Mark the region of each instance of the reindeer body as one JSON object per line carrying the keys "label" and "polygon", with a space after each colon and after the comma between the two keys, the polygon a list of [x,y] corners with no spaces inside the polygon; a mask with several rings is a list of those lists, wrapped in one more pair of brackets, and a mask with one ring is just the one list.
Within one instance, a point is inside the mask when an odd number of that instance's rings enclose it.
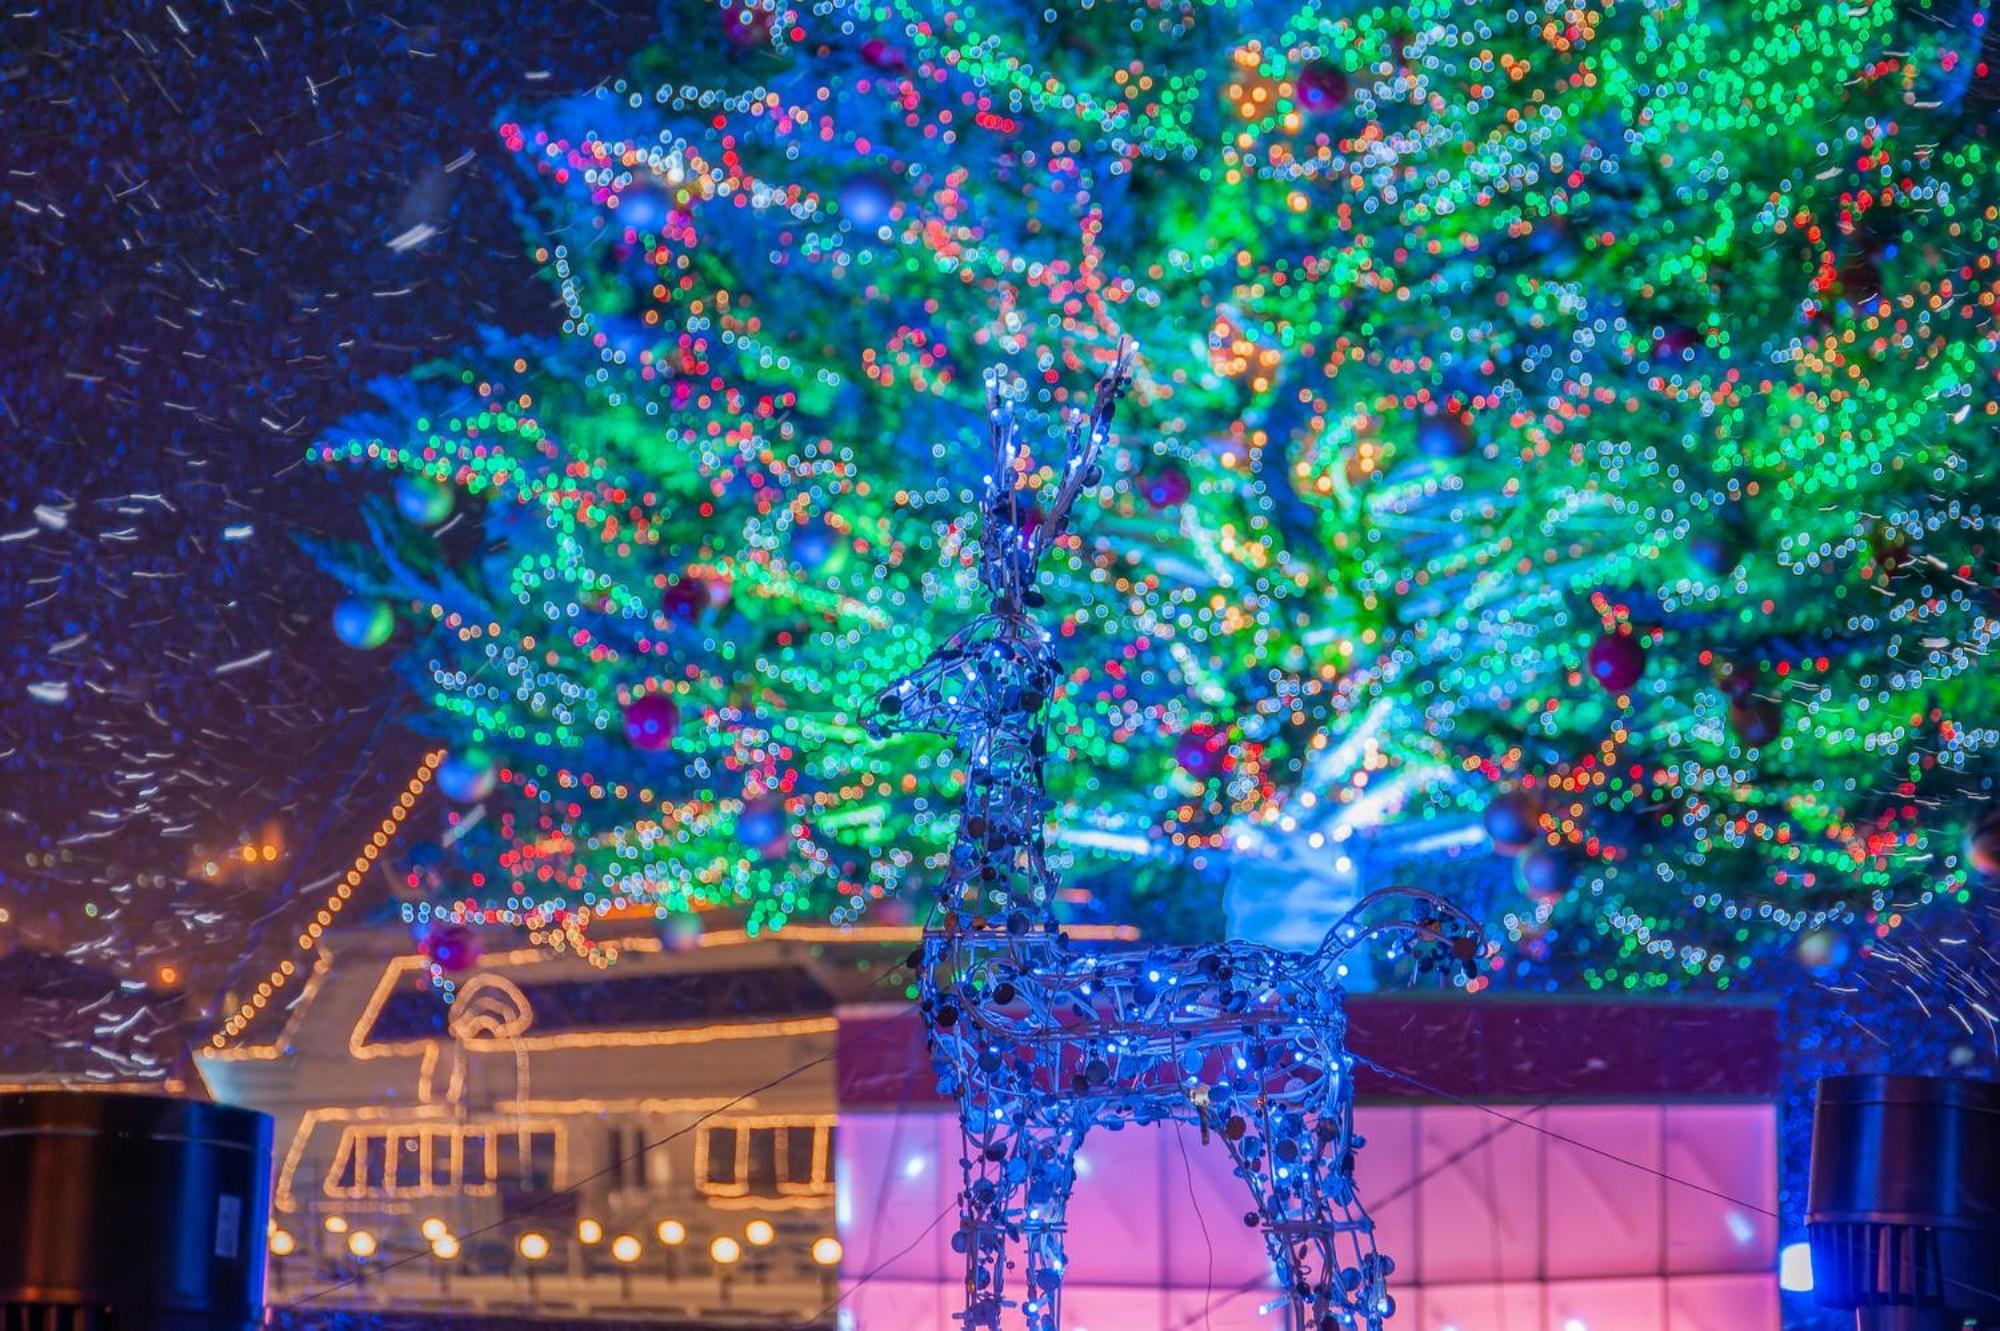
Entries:
{"label": "reindeer body", "polygon": [[[1072,949],[1054,915],[1057,881],[1045,862],[1045,708],[1060,676],[1049,633],[1031,614],[1038,561],[1060,535],[1076,496],[1096,479],[1096,461],[1126,377],[1123,353],[1088,416],[1071,418],[1066,469],[1046,519],[1023,500],[1019,479],[1026,469],[1004,393],[989,388],[995,457],[982,508],[981,567],[993,607],[878,697],[870,728],[932,731],[954,737],[964,757],[967,786],[935,921],[925,929],[919,991],[939,1083],[958,1100],[965,1151],[958,1248],[966,1257],[966,1331],[1059,1331],[1065,1207],[1075,1180],[1075,1153],[1095,1124],[1184,1121],[1227,1149],[1246,1184],[1291,1312],[1290,1331],[1377,1330],[1394,1307],[1384,1285],[1392,1264],[1374,1250],[1372,1227],[1353,1190],[1352,1082],[1340,988],[1330,980],[1336,959],[1361,939],[1390,930],[1432,961],[1471,923],[1428,895],[1397,890],[1366,898],[1312,955],[1234,943],[1096,955]],[[1365,928],[1361,916],[1388,899],[1420,902],[1421,917]]]}

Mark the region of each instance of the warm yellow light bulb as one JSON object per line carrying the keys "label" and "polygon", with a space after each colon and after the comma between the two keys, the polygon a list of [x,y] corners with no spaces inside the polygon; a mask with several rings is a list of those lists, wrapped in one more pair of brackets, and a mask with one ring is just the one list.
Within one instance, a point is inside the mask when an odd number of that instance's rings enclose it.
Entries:
{"label": "warm yellow light bulb", "polygon": [[433,1243],[448,1232],[448,1227],[445,1221],[441,1218],[433,1216],[421,1221],[420,1232],[425,1239]]}
{"label": "warm yellow light bulb", "polygon": [[775,1238],[775,1228],[768,1220],[756,1219],[745,1224],[745,1236],[751,1244],[760,1247],[769,1245]]}
{"label": "warm yellow light bulb", "polygon": [[610,1252],[615,1260],[626,1263],[636,1262],[642,1253],[642,1244],[638,1238],[630,1234],[620,1234],[613,1239],[610,1245]]}
{"label": "warm yellow light bulb", "polygon": [[577,1232],[579,1240],[585,1244],[594,1244],[600,1242],[603,1236],[603,1231],[601,1223],[594,1219],[586,1218],[578,1221]]}
{"label": "warm yellow light bulb", "polygon": [[742,1245],[730,1235],[717,1236],[711,1243],[709,1249],[711,1258],[717,1263],[725,1266],[735,1264],[742,1256]]}
{"label": "warm yellow light bulb", "polygon": [[843,1255],[843,1246],[836,1237],[826,1236],[816,1240],[812,1246],[811,1253],[814,1262],[823,1267],[832,1267],[838,1265]]}
{"label": "warm yellow light bulb", "polygon": [[538,1232],[528,1231],[519,1236],[516,1244],[518,1253],[528,1261],[539,1261],[547,1257],[550,1251],[550,1243],[546,1236]]}
{"label": "warm yellow light bulb", "polygon": [[656,1228],[656,1236],[664,1246],[678,1246],[685,1242],[687,1235],[686,1226],[678,1220],[668,1219],[660,1222]]}
{"label": "warm yellow light bulb", "polygon": [[357,1229],[348,1234],[347,1245],[350,1252],[357,1258],[365,1259],[374,1255],[378,1246],[376,1238],[369,1230]]}

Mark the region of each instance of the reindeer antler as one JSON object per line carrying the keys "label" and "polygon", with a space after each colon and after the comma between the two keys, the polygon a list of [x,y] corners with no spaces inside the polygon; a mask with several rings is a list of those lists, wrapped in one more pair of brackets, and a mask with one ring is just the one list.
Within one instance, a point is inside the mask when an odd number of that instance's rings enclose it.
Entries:
{"label": "reindeer antler", "polygon": [[1096,461],[1107,440],[1118,400],[1130,387],[1131,365],[1137,346],[1126,338],[1121,338],[1113,366],[1098,380],[1092,410],[1087,416],[1079,411],[1069,412],[1065,436],[1066,466],[1046,521],[1037,535],[1036,555],[1046,552],[1066,529],[1077,496],[1102,478]]}
{"label": "reindeer antler", "polygon": [[1017,439],[1014,403],[1020,395],[1016,383],[996,368],[987,373],[990,463],[982,504],[981,555],[985,580],[999,610],[1016,614],[1024,603],[1035,604],[1029,594],[1041,558],[1065,532],[1077,497],[1102,477],[1097,460],[1107,440],[1117,401],[1129,387],[1135,344],[1122,338],[1113,365],[1098,382],[1091,412],[1072,410],[1065,421],[1065,466],[1049,510],[1033,522],[1024,510],[1022,474],[1030,463],[1027,447]]}

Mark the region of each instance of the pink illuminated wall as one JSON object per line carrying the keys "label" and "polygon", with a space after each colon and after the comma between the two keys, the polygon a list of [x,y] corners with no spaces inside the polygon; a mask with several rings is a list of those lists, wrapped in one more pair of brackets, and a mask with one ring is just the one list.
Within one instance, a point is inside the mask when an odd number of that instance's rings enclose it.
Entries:
{"label": "pink illuminated wall", "polygon": [[[1778,1327],[1774,1227],[1768,1216],[1663,1179],[1638,1164],[1771,1208],[1775,1193],[1775,1113],[1769,1105],[1627,1104],[1549,1108],[1493,1106],[1555,1136],[1464,1106],[1362,1106],[1360,1179],[1378,1226],[1378,1244],[1397,1259],[1397,1325],[1442,1331],[1751,1331]],[[1064,1331],[1266,1331],[1283,1326],[1281,1313],[1260,1311],[1273,1294],[1261,1240],[1242,1220],[1247,1204],[1219,1146],[1204,1147],[1193,1129],[1166,1126],[1095,1134],[1085,1146],[1070,1215],[1070,1268]],[[954,1119],[927,1106],[923,1111],[857,1113],[842,1118],[837,1213],[849,1282],[867,1272],[845,1304],[858,1331],[949,1327],[962,1267],[950,1247],[958,1143]]]}
{"label": "pink illuminated wall", "polygon": [[[1419,1331],[1777,1331],[1775,1110],[1771,1102],[1740,1099],[1744,1084],[1713,1081],[1712,1096],[1589,1103],[1553,1091],[1537,1103],[1365,1102],[1358,1111],[1360,1184],[1376,1221],[1379,1246],[1396,1259],[1394,1327]],[[1083,1150],[1069,1221],[1071,1262],[1063,1331],[1278,1331],[1283,1325],[1259,1235],[1242,1222],[1249,1203],[1218,1142],[1204,1146],[1196,1129],[1170,1125],[1093,1134]],[[961,1294],[962,1260],[951,1251],[959,1148],[955,1119],[927,1088],[883,1104],[879,1086],[842,1074],[855,1102],[842,1110],[836,1219],[845,1248],[843,1326],[860,1331],[947,1331]]]}

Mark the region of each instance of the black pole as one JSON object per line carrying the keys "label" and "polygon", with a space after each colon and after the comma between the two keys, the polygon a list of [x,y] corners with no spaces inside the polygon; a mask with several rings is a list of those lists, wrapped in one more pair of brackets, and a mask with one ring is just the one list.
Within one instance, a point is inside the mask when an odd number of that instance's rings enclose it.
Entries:
{"label": "black pole", "polygon": [[122,1331],[256,1331],[264,1315],[272,1124],[268,1116],[248,1110],[170,1097],[66,1091],[0,1094],[0,1326],[39,1325],[48,1317],[108,1320]]}
{"label": "black pole", "polygon": [[1967,1319],[2000,1320],[2000,1201],[2000,1083],[1950,1078],[1862,1075],[1823,1078],[1815,1102],[1807,1216],[1817,1302],[1855,1311],[1857,1331],[1956,1331]]}

